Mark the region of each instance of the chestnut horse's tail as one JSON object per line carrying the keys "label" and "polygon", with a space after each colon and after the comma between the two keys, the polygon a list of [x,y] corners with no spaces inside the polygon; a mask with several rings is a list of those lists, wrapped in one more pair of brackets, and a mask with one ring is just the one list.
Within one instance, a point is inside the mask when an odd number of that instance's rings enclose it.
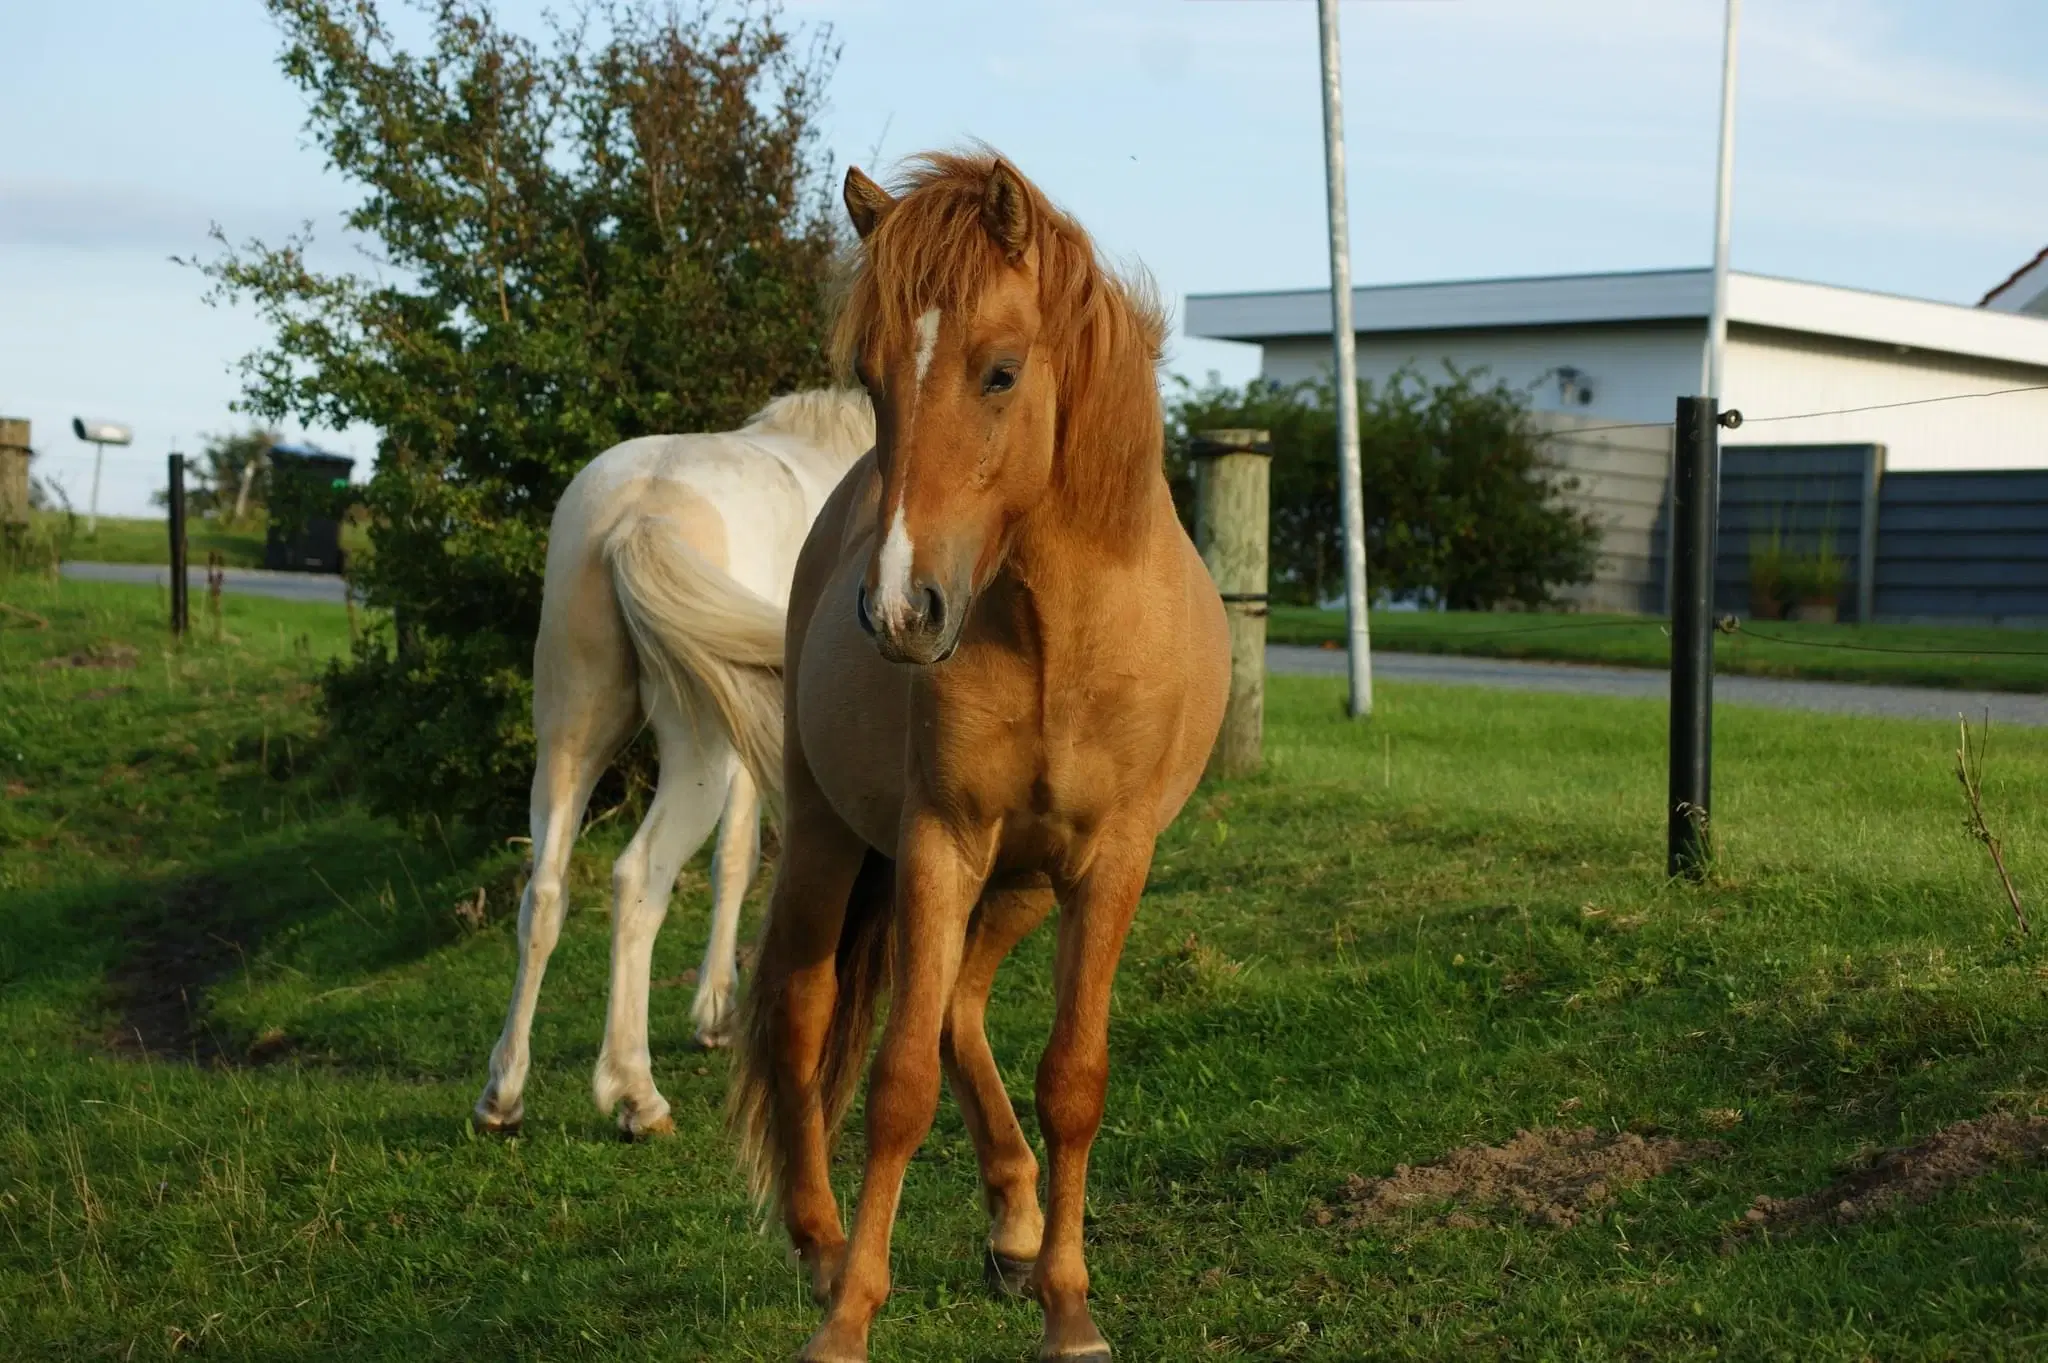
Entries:
{"label": "chestnut horse's tail", "polygon": [[618,603],[640,662],[689,711],[693,688],[707,698],[740,759],[772,806],[782,786],[784,610],[746,588],[687,545],[675,524],[659,516],[630,515],[607,539],[604,549]]}
{"label": "chestnut horse's tail", "polygon": [[[834,958],[835,1000],[813,1083],[830,1149],[855,1095],[873,1030],[876,1003],[887,979],[890,910],[894,894],[894,863],[871,849],[865,856],[845,906]],[[728,1098],[728,1124],[740,1142],[740,1160],[757,1207],[782,1208],[789,1154],[783,1119],[798,1116],[806,1094],[780,1114],[777,1109],[780,1033],[778,1012],[785,999],[791,965],[777,948],[795,935],[779,933],[772,919],[763,928],[761,957],[743,1005],[742,1033]]]}

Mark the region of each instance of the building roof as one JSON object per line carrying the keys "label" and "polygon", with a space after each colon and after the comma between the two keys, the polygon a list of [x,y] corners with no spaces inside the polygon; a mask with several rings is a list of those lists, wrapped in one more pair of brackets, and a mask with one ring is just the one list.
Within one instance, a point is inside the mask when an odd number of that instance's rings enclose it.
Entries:
{"label": "building roof", "polygon": [[[1711,308],[1712,274],[1707,268],[1370,286],[1354,289],[1353,313],[1359,334],[1372,334],[1705,320]],[[1731,271],[1728,305],[1730,323],[1823,335],[2048,368],[2048,319]],[[1251,342],[1328,336],[1333,321],[1327,288],[1278,292],[1190,295],[1185,302],[1185,332],[1193,337]]]}
{"label": "building roof", "polygon": [[2048,247],[2010,275],[1982,298],[1977,306],[2007,312],[2042,311],[2040,305],[2048,302]]}

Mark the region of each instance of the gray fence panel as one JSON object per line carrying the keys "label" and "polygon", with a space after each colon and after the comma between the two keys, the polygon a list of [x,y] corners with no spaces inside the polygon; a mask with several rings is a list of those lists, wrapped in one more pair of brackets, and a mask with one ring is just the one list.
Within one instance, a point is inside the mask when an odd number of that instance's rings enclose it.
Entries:
{"label": "gray fence panel", "polygon": [[1904,473],[1887,475],[1880,494],[1876,576],[1876,612],[1879,619],[2034,624],[2048,620],[2048,469],[2002,471]]}
{"label": "gray fence panel", "polygon": [[1882,468],[1883,448],[1873,445],[1723,445],[1715,586],[1715,609],[1744,616],[1750,613],[1750,555],[1775,533],[1785,553],[1808,555],[1824,547],[1843,562],[1844,580],[1838,605],[1844,621],[1863,616],[1865,565],[1870,559],[1866,537],[1866,506]]}

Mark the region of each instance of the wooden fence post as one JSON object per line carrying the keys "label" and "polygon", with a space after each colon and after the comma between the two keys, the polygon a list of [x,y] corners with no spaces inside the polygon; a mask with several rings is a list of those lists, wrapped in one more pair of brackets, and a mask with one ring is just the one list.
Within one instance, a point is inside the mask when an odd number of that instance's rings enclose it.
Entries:
{"label": "wooden fence post", "polygon": [[30,422],[20,419],[0,418],[0,534],[9,538],[24,535],[30,522]]}
{"label": "wooden fence post", "polygon": [[1195,461],[1197,488],[1196,543],[1224,601],[1230,629],[1231,683],[1224,725],[1208,764],[1209,776],[1231,777],[1254,773],[1262,764],[1263,700],[1268,607],[1270,435],[1260,430],[1198,431],[1190,451]]}

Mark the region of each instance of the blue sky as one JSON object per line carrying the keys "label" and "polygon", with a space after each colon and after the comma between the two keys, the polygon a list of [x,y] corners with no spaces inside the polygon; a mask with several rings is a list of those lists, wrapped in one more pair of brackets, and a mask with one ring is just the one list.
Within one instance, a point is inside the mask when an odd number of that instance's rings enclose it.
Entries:
{"label": "blue sky", "polygon": [[[263,338],[254,318],[201,303],[201,280],[168,257],[205,251],[210,220],[236,238],[280,236],[310,218],[347,261],[331,223],[351,194],[304,144],[302,103],[275,69],[276,34],[255,0],[69,0],[0,8],[0,51],[10,54],[0,116],[0,413],[30,417],[43,462],[83,504],[91,456],[68,432],[75,414],[132,421],[137,445],[109,454],[102,510],[143,512],[172,444],[236,426],[234,361]],[[838,166],[984,137],[1086,222],[1111,254],[1144,262],[1172,300],[1191,292],[1318,286],[1327,280],[1314,4],[1300,0],[789,0],[792,23],[831,26],[843,49],[823,127]],[[1359,283],[1703,264],[1709,255],[1721,0],[1354,0],[1343,7],[1354,268]],[[2048,242],[2048,8],[2034,0],[1746,0],[1734,236],[1736,268],[1968,303]],[[1176,340],[1172,368],[1244,379],[1257,363],[1250,348]],[[537,30],[542,4],[502,0],[508,23]],[[314,434],[368,462],[371,433]]]}

